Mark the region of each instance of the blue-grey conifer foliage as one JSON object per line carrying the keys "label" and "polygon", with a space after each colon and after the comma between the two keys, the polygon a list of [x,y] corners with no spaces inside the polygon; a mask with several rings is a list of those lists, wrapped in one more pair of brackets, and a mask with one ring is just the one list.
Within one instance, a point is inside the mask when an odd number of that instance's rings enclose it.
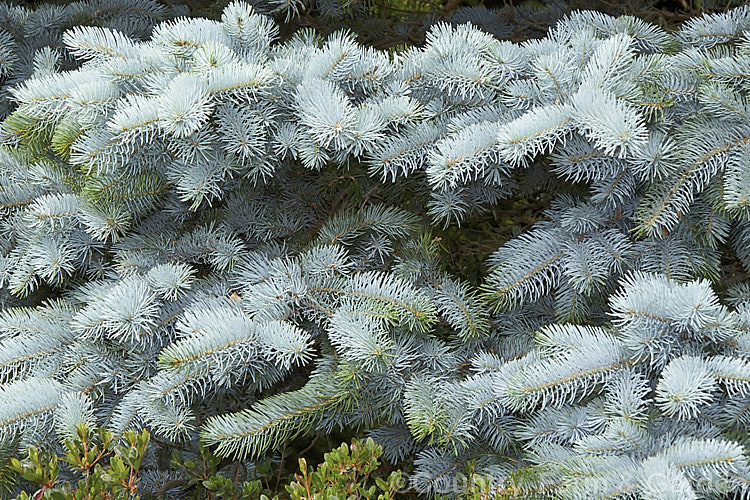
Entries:
{"label": "blue-grey conifer foliage", "polygon": [[5,118],[12,106],[9,94],[9,89],[31,77],[39,77],[65,69],[71,69],[75,64],[62,42],[62,35],[65,30],[81,25],[106,27],[140,40],[148,38],[154,25],[166,20],[188,14],[185,6],[168,7],[153,0],[81,0],[59,5],[42,4],[33,9],[4,2],[0,3],[0,118]]}
{"label": "blue-grey conifer foliage", "polygon": [[[300,433],[364,428],[384,446],[389,461],[414,456],[413,487],[424,494],[451,491],[454,478],[470,460],[501,492],[521,498],[718,498],[749,495],[750,469],[747,457],[750,393],[750,287],[746,282],[720,290],[721,259],[730,247],[745,267],[750,267],[750,7],[695,18],[672,34],[634,18],[579,11],[561,20],[544,38],[519,44],[499,40],[469,24],[438,24],[429,30],[425,46],[390,54],[362,46],[346,31],[321,39],[306,29],[280,43],[276,24],[243,2],[232,2],[218,21],[184,18],[163,22],[144,41],[107,27],[73,27],[62,38],[77,68],[36,74],[11,88],[14,111],[3,123],[0,169],[1,235],[0,280],[7,305],[0,314],[0,464],[31,443],[55,446],[82,420],[105,424],[117,432],[145,426],[162,442],[204,441],[221,455],[250,460],[266,456]],[[458,224],[508,196],[545,188],[558,193],[545,219],[493,252],[481,290],[446,272],[441,251],[425,224]],[[427,214],[426,218],[384,201],[388,195]]]}

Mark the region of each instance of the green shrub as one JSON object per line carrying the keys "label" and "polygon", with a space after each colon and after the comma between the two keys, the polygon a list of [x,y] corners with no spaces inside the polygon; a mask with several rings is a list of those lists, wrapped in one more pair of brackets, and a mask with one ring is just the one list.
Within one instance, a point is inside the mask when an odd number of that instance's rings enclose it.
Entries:
{"label": "green shrub", "polygon": [[115,435],[103,428],[91,428],[84,424],[76,426],[76,437],[65,441],[66,452],[61,459],[74,474],[82,477],[73,484],[66,481],[61,484],[58,480],[60,469],[58,456],[53,453],[42,451],[35,447],[28,448],[28,458],[21,460],[13,459],[11,468],[25,480],[38,485],[39,489],[31,495],[23,491],[16,500],[37,500],[42,498],[54,500],[136,500],[140,498],[138,494],[138,475],[149,440],[149,433],[144,430],[139,433],[128,431],[122,437],[123,444],[118,444]]}
{"label": "green shrub", "polygon": [[[60,500],[139,500],[140,496],[138,475],[149,441],[149,432],[125,432],[120,445],[110,431],[103,428],[90,428],[83,423],[76,427],[76,437],[65,441],[66,452],[61,459],[54,453],[41,451],[36,447],[29,448],[27,459],[13,459],[11,469],[27,481],[40,487],[33,494],[22,492],[15,500],[43,499]],[[299,458],[300,473],[294,474],[294,480],[282,488],[287,491],[279,495],[264,487],[262,479],[240,482],[215,473],[219,458],[209,453],[202,454],[201,458],[208,469],[199,472],[197,463],[184,463],[189,479],[179,485],[187,494],[217,500],[262,500],[286,498],[293,500],[355,500],[364,499],[391,500],[404,488],[401,471],[393,471],[386,475],[379,471],[382,448],[369,438],[364,440],[353,439],[350,446],[345,443],[324,455],[324,461],[316,468],[309,467],[305,458]],[[71,473],[80,477],[74,484],[59,480],[61,460]],[[206,470],[213,471],[213,475],[200,477]],[[152,498],[155,492],[146,492],[144,498]]]}
{"label": "green shrub", "polygon": [[350,447],[344,443],[338,448],[325,454],[324,461],[316,470],[310,470],[304,457],[299,459],[300,474],[295,474],[295,481],[285,487],[292,500],[322,500],[349,499],[353,500],[366,499],[391,500],[400,489],[404,488],[401,472],[395,471],[384,477],[374,474],[380,465],[379,459],[384,449],[369,438],[365,441],[353,440]]}

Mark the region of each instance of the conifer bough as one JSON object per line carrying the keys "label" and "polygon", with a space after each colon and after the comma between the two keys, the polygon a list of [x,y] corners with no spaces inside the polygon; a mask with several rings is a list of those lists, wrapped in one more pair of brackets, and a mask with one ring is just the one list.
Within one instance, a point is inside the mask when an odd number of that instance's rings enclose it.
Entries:
{"label": "conifer bough", "polygon": [[[750,103],[750,7],[697,17],[671,33],[633,18],[578,11],[559,21],[545,37],[518,44],[502,41],[469,24],[432,26],[423,46],[391,54],[362,46],[346,31],[322,39],[306,29],[281,42],[275,22],[235,0],[219,19],[155,19],[142,37],[110,26],[74,26],[63,34],[69,69],[42,48],[32,54],[38,68],[6,81],[11,101],[0,134],[1,290],[0,337],[0,468],[31,443],[54,449],[82,422],[119,432],[140,427],[172,445],[201,440],[222,455],[252,460],[269,455],[296,436],[313,431],[364,429],[383,446],[388,461],[414,457],[413,487],[426,495],[442,492],[469,461],[500,492],[523,498],[715,498],[750,494],[747,457],[750,393],[750,283],[722,286],[722,259],[732,254],[750,270]],[[556,195],[543,220],[493,252],[480,288],[453,274],[431,226],[459,225],[513,195],[529,196],[543,189]],[[5,43],[0,78],[12,76],[18,48]],[[143,474],[159,469],[156,457],[146,458]],[[2,8],[6,21],[21,12]],[[0,29],[0,42],[16,35]]]}

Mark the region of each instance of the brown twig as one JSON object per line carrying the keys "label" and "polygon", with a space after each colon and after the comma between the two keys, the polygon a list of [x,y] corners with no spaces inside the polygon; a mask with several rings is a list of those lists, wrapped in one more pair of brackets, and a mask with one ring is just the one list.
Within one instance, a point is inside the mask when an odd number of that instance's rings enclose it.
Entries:
{"label": "brown twig", "polygon": [[164,483],[154,494],[158,498],[164,498],[167,491],[173,488],[184,486],[188,482],[184,479],[174,479],[176,480],[171,480]]}
{"label": "brown twig", "polygon": [[281,474],[283,469],[284,461],[285,456],[286,444],[282,447],[281,456],[279,464],[279,468],[277,476],[276,483],[274,488],[274,492],[278,491],[279,486],[281,481]]}

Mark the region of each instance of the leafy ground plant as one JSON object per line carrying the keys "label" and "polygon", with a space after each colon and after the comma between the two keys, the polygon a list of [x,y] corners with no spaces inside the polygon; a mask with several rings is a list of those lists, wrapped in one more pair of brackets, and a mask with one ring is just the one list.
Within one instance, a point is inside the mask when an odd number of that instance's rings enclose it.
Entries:
{"label": "leafy ground plant", "polygon": [[[110,430],[78,424],[74,438],[65,442],[65,453],[62,458],[51,452],[40,451],[37,447],[29,447],[27,459],[13,459],[11,468],[34,487],[34,493],[22,492],[15,500],[139,500],[139,470],[149,442],[149,433],[144,430],[140,434],[129,430],[123,437],[123,444],[118,444]],[[344,443],[324,455],[324,461],[316,468],[309,466],[305,458],[299,458],[300,473],[294,474],[294,478],[279,495],[264,487],[264,480],[258,479],[241,483],[215,473],[204,480],[199,480],[199,474],[193,474],[196,480],[185,481],[180,497],[232,500],[278,500],[282,499],[301,500],[331,500],[335,499],[362,500],[368,499],[391,500],[405,487],[401,470],[385,474],[380,470],[383,448],[369,438],[365,440],[353,439],[350,446]],[[61,460],[70,472],[80,477],[75,485],[68,481],[61,481]],[[152,493],[144,492],[143,498],[155,498]],[[186,464],[189,470],[197,470],[197,465]]]}
{"label": "leafy ground plant", "polygon": [[68,481],[58,481],[60,469],[58,456],[53,453],[41,451],[35,447],[29,448],[28,457],[23,460],[13,459],[11,468],[23,478],[39,487],[32,495],[22,492],[15,500],[38,500],[42,498],[56,500],[138,500],[138,474],[149,440],[149,433],[144,430],[140,433],[129,431],[123,435],[123,444],[119,444],[111,432],[103,428],[90,427],[80,423],[76,428],[75,439],[66,440],[65,445],[66,450],[62,460],[72,472],[81,477],[74,486]]}
{"label": "leafy ground plant", "polygon": [[[204,480],[190,480],[186,484],[194,498],[208,498],[228,500],[331,500],[336,499],[359,500],[371,499],[386,500],[397,498],[397,494],[405,489],[405,483],[402,472],[398,470],[386,473],[382,470],[380,458],[383,453],[383,448],[370,438],[362,440],[354,438],[350,445],[344,443],[324,455],[323,462],[315,468],[309,465],[305,458],[298,458],[299,472],[293,474],[291,481],[276,491],[272,491],[264,477],[248,481],[240,482],[231,478],[215,474]],[[196,464],[187,464],[196,479],[201,475]],[[202,461],[210,464],[216,457],[207,451],[207,460]],[[256,472],[262,473],[264,469],[256,468]]]}

